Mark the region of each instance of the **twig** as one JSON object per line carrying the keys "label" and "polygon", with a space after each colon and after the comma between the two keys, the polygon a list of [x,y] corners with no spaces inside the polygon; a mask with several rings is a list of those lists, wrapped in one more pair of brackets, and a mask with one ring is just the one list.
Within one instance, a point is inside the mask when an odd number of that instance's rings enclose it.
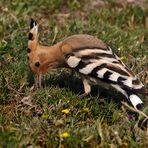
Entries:
{"label": "twig", "polygon": [[55,26],[54,31],[54,37],[52,41],[52,45],[55,41],[58,33],[58,30],[57,26]]}
{"label": "twig", "polygon": [[148,119],[148,116],[143,112],[130,106],[126,103],[125,102],[121,102],[122,104],[131,110],[140,114]]}

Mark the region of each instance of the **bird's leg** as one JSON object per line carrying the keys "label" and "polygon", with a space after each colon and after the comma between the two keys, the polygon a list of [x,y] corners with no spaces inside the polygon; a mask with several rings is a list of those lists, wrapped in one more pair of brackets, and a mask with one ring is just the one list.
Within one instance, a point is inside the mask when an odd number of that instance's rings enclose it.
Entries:
{"label": "bird's leg", "polygon": [[98,99],[101,93],[101,92],[98,87],[97,91],[97,95]]}
{"label": "bird's leg", "polygon": [[70,77],[73,77],[75,73],[75,71],[71,69],[70,73]]}
{"label": "bird's leg", "polygon": [[83,84],[85,93],[82,94],[78,97],[82,98],[86,97],[91,91],[91,87],[88,80],[87,79],[83,79]]}
{"label": "bird's leg", "polygon": [[40,74],[35,76],[34,79],[35,83],[35,86],[37,89],[42,87],[42,74],[40,72]]}
{"label": "bird's leg", "polygon": [[39,88],[43,87],[42,86],[42,74],[40,72],[39,77],[39,81],[38,79],[39,83],[38,81],[39,85]]}
{"label": "bird's leg", "polygon": [[46,75],[43,75],[43,79],[42,84],[43,82],[43,87],[46,88]]}
{"label": "bird's leg", "polygon": [[35,77],[34,75],[35,87],[37,90],[38,88],[38,75],[36,75]]}

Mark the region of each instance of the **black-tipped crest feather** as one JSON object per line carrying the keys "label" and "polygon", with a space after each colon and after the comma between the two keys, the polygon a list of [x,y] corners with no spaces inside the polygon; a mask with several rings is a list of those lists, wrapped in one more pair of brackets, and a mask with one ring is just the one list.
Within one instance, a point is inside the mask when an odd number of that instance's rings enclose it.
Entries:
{"label": "black-tipped crest feather", "polygon": [[31,17],[30,25],[30,29],[34,28],[33,27],[37,25],[37,22],[33,19]]}

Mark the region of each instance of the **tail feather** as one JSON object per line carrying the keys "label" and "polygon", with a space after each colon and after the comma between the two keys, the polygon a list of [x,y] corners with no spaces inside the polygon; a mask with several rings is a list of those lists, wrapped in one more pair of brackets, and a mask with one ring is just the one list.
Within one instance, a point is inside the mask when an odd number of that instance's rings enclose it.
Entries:
{"label": "tail feather", "polygon": [[144,108],[144,105],[142,101],[137,95],[136,93],[128,90],[126,90],[127,95],[129,100],[132,104],[134,107],[135,108],[141,110]]}
{"label": "tail feather", "polygon": [[146,94],[144,95],[148,96],[148,89],[147,89],[144,87],[141,88],[141,89],[136,92],[138,92],[142,94]]}
{"label": "tail feather", "polygon": [[143,87],[139,89],[132,89],[131,91],[137,94],[145,94],[143,95],[148,96],[148,90],[144,87]]}
{"label": "tail feather", "polygon": [[136,93],[133,92],[122,88],[118,85],[116,85],[112,84],[112,88],[113,87],[124,95],[128,100],[129,101],[130,101],[134,108],[137,109],[142,110],[144,106],[143,102],[142,101],[136,94]]}
{"label": "tail feather", "polygon": [[134,107],[135,108],[141,110],[143,109],[144,105],[141,99],[135,94],[130,94],[129,97],[130,102],[131,102]]}

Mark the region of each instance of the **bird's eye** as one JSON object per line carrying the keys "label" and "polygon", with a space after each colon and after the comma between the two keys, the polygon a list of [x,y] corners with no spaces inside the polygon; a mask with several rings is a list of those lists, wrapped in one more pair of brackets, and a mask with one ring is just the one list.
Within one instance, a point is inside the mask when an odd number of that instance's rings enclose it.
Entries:
{"label": "bird's eye", "polygon": [[40,65],[39,61],[38,63],[37,61],[35,64],[36,67],[39,67]]}

